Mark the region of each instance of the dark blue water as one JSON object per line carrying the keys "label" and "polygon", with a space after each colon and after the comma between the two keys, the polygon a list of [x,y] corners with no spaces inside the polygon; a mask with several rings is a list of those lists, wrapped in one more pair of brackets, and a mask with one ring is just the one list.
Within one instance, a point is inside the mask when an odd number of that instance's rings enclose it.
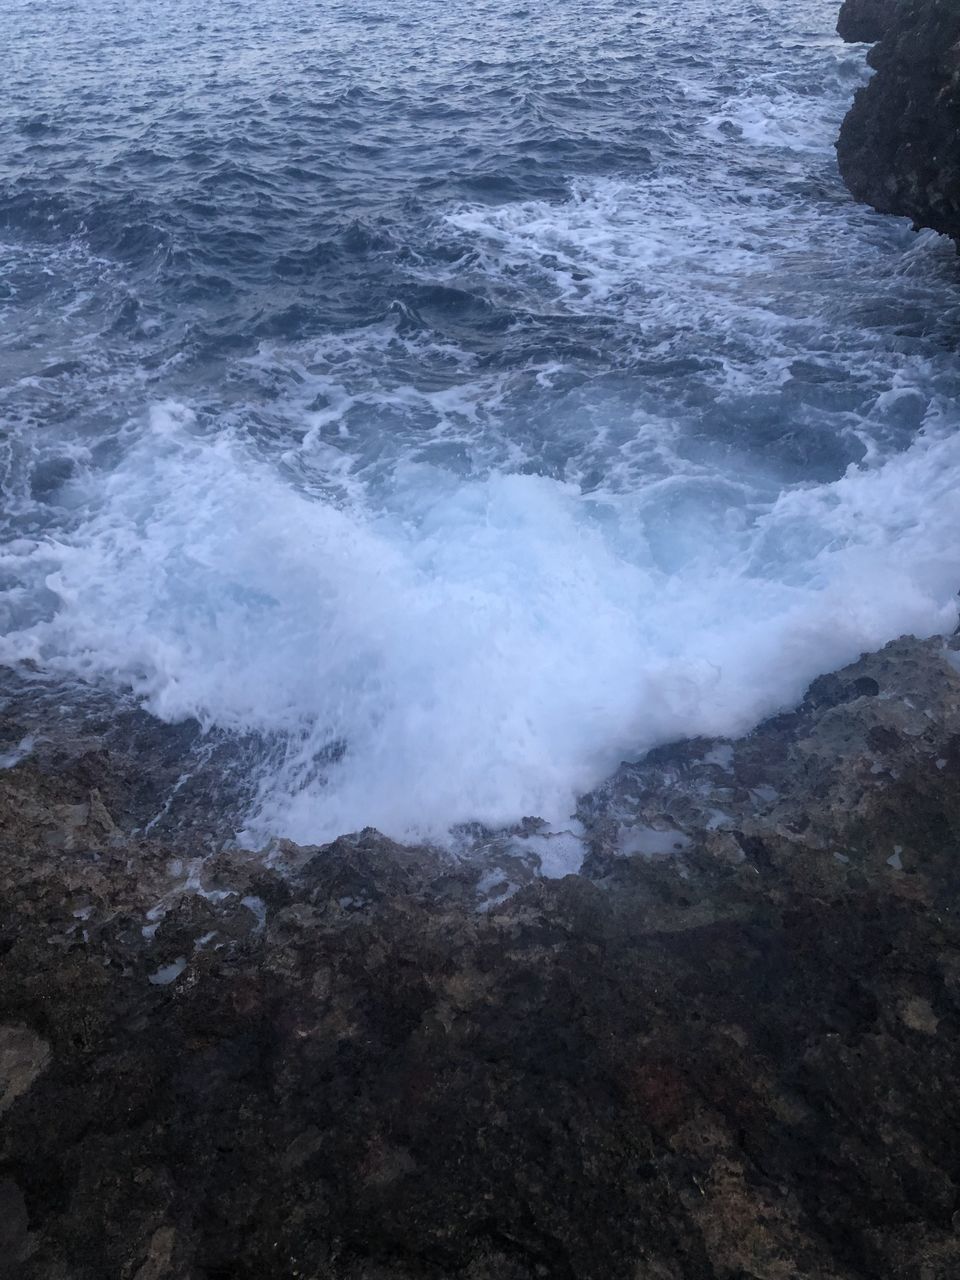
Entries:
{"label": "dark blue water", "polygon": [[955,621],[960,313],[953,247],[854,205],[837,179],[832,142],[863,71],[863,50],[836,41],[834,0],[530,3],[213,3],[9,0],[0,17],[0,404],[4,495],[0,658],[30,658],[59,679],[131,688],[156,712],[282,743],[239,826],[311,840],[370,822],[398,834],[540,814],[556,820],[620,758],[682,733],[737,731],[796,696],[811,676],[907,629],[931,632]]}

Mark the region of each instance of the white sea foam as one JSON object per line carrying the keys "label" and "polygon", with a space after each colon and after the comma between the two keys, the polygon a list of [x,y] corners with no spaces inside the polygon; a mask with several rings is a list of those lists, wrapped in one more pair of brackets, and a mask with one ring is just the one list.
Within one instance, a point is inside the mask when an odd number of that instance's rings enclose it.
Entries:
{"label": "white sea foam", "polygon": [[[371,823],[396,836],[443,833],[456,821],[508,822],[528,813],[562,821],[579,791],[598,781],[621,756],[686,733],[734,733],[797,696],[813,675],[903,631],[931,633],[955,622],[956,536],[960,523],[960,435],[925,436],[874,470],[853,470],[834,484],[795,487],[721,541],[686,540],[668,505],[638,520],[624,500],[587,501],[576,488],[539,477],[501,474],[466,483],[429,468],[409,468],[403,511],[340,509],[301,493],[233,440],[197,438],[185,407],[167,403],[153,409],[151,433],[105,481],[96,512],[70,542],[41,544],[24,552],[58,601],[51,616],[5,638],[0,658],[35,656],[52,665],[133,684],[157,714],[286,735],[289,745],[283,766],[263,778],[250,837],[281,833],[307,842]],[[674,537],[687,549],[664,570],[651,544]],[[333,742],[342,745],[339,762],[320,761]]]}
{"label": "white sea foam", "polygon": [[[157,715],[268,735],[280,748],[259,779],[247,839],[285,835],[308,843],[371,824],[392,835],[444,838],[452,824],[477,820],[495,826],[537,814],[563,834],[577,794],[650,745],[690,734],[734,734],[797,698],[811,678],[907,630],[926,635],[955,625],[960,504],[955,287],[941,244],[851,205],[836,187],[831,141],[860,72],[860,56],[827,44],[801,75],[780,66],[718,95],[713,72],[684,63],[684,139],[648,174],[574,178],[568,199],[451,205],[416,232],[445,251],[408,257],[409,284],[450,286],[517,320],[517,329],[461,345],[404,309],[347,331],[265,342],[256,358],[233,362],[231,398],[206,385],[142,411],[144,387],[167,374],[103,352],[100,321],[78,339],[80,320],[57,301],[56,357],[79,355],[91,390],[76,441],[67,426],[45,434],[50,380],[14,342],[12,370],[27,385],[31,422],[11,433],[14,525],[0,555],[0,573],[11,588],[0,660],[33,658],[56,670],[132,686]],[[560,875],[580,858],[577,839],[539,835],[546,871]],[[63,488],[38,493],[36,460],[72,470]],[[108,428],[118,445],[107,458],[99,447]],[[142,406],[124,426],[121,404]]]}

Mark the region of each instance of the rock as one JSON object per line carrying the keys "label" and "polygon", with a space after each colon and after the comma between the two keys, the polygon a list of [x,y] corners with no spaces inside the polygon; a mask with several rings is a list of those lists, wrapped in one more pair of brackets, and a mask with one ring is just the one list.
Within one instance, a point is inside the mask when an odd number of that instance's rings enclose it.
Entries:
{"label": "rock", "polygon": [[838,20],[837,30],[842,39],[849,42],[873,43],[881,39],[892,23],[896,10],[905,0],[844,0]]}
{"label": "rock", "polygon": [[0,1026],[0,1116],[4,1113],[20,1095],[28,1090],[47,1065],[50,1057],[50,1045],[26,1027],[15,1025]]}
{"label": "rock", "polygon": [[172,1268],[174,1250],[176,1245],[176,1230],[168,1226],[157,1228],[151,1237],[146,1258],[135,1274],[134,1280],[173,1280],[178,1271]]}
{"label": "rock", "polygon": [[0,1178],[0,1259],[16,1273],[29,1246],[28,1217],[23,1195],[16,1183],[9,1179]]}
{"label": "rock", "polygon": [[882,37],[867,56],[877,75],[859,92],[843,124],[837,147],[841,173],[853,196],[880,211],[909,217],[917,228],[928,227],[960,241],[960,8],[954,0],[893,0],[892,5],[847,1],[843,32],[849,39]]}
{"label": "rock", "polygon": [[[804,702],[737,741],[677,743],[624,766],[580,807],[589,853],[582,873],[551,882],[532,877],[502,902],[482,894],[488,863],[399,845],[368,829],[315,850],[280,844],[263,857],[237,849],[188,857],[174,838],[144,837],[123,751],[98,757],[96,787],[108,812],[71,851],[31,829],[22,814],[93,803],[86,743],[63,749],[58,772],[25,759],[6,774],[0,800],[0,1067],[14,1084],[0,1130],[0,1257],[18,1258],[16,1280],[588,1280],[946,1280],[960,1274],[956,1179],[960,1062],[960,675],[957,642],[901,640],[814,684]],[[149,978],[173,965],[169,983]]]}

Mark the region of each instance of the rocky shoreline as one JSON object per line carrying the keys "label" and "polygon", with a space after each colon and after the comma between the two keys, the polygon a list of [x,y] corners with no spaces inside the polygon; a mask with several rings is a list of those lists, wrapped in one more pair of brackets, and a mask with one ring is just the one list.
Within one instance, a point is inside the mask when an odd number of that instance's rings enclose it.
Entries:
{"label": "rocky shoreline", "polygon": [[801,706],[737,741],[683,743],[624,767],[579,809],[588,853],[581,874],[545,881],[491,841],[487,856],[460,860],[364,832],[318,850],[281,844],[264,854],[212,852],[136,832],[141,816],[125,753],[65,741],[58,753],[29,755],[0,774],[0,1186],[3,1274],[33,1280],[276,1278],[671,1280],[722,1277],[946,1280],[960,1271],[957,1136],[960,1131],[960,923],[956,915],[960,829],[960,642],[901,640],[814,684]]}
{"label": "rocky shoreline", "polygon": [[[735,740],[692,740],[656,750],[581,800],[570,834],[529,821],[511,832],[476,832],[464,853],[398,845],[370,829],[321,847],[231,848],[229,816],[242,807],[247,763],[264,745],[201,735],[197,725],[168,726],[95,693],[74,719],[59,688],[27,667],[3,673],[0,743],[0,1272],[2,1280],[847,1280],[955,1280],[960,1271],[960,638],[903,638],[814,683],[800,705]],[[842,173],[857,198],[960,239],[960,7],[945,0],[847,0],[839,28],[846,39],[874,41],[875,78],[857,97],[838,144]],[[555,876],[571,840],[583,856],[577,874]]]}
{"label": "rocky shoreline", "polygon": [[876,41],[867,58],[876,73],[866,87],[860,90],[843,124],[838,144],[838,159],[843,179],[855,197],[882,212],[909,217],[917,227],[931,228],[960,241],[960,7],[952,0],[846,0],[837,29],[845,40]]}

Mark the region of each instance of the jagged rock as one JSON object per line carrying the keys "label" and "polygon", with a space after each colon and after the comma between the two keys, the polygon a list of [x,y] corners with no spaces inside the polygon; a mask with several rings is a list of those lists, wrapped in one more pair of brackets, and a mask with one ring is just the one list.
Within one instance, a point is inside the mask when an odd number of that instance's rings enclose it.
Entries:
{"label": "jagged rock", "polygon": [[841,175],[854,196],[882,212],[908,216],[917,227],[928,227],[960,240],[960,7],[955,0],[896,0],[892,7],[860,5],[850,8],[848,29],[856,31],[856,38],[871,38],[863,32],[883,35],[867,57],[877,74],[857,95],[842,127],[837,149]]}
{"label": "jagged rock", "polygon": [[849,42],[873,43],[881,39],[892,22],[896,10],[905,0],[844,0],[837,23],[837,30],[842,39]]}
{"label": "jagged rock", "polygon": [[[461,1280],[952,1280],[960,1271],[956,1153],[960,1136],[960,923],[955,914],[960,866],[960,657],[950,643],[902,640],[815,684],[802,705],[737,741],[680,743],[627,766],[580,806],[590,852],[582,875],[531,882],[492,906],[479,892],[486,866],[364,832],[316,850],[281,844],[261,856],[235,849],[187,860],[172,843],[135,836],[137,796],[112,781],[110,752],[97,765],[112,824],[85,822],[85,843],[69,852],[17,817],[32,796],[43,811],[58,803],[54,776],[23,760],[0,781],[0,1015],[32,1065],[0,1128],[0,1247],[16,1280]],[[82,753],[60,760],[65,804],[92,781]],[[669,836],[645,852],[646,832]]]}

